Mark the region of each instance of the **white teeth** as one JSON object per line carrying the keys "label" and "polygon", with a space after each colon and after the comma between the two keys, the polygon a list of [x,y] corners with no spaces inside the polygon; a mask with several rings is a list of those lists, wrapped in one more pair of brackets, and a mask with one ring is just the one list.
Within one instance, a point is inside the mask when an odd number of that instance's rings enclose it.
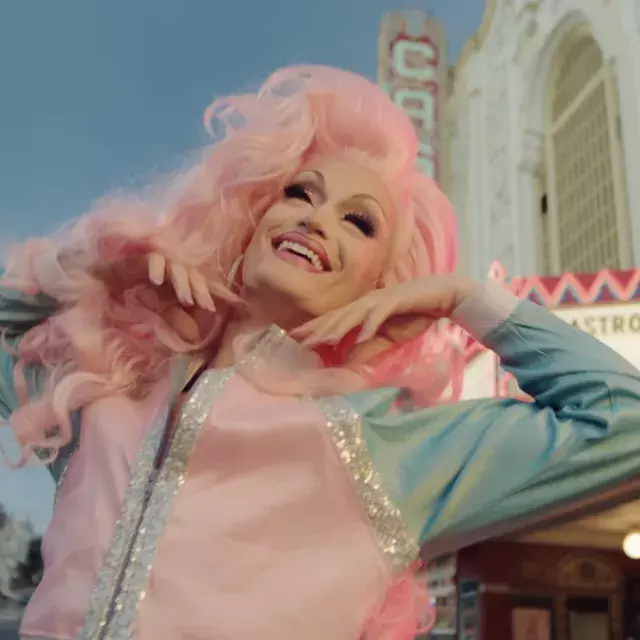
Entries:
{"label": "white teeth", "polygon": [[324,271],[324,266],[321,259],[319,257],[314,251],[298,243],[289,240],[285,240],[277,246],[277,251],[288,251],[307,258],[316,269],[320,271]]}

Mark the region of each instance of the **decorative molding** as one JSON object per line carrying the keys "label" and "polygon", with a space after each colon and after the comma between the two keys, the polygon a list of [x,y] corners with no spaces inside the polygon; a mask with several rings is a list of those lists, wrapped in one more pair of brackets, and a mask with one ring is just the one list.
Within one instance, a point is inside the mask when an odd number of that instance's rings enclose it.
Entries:
{"label": "decorative molding", "polygon": [[493,21],[497,11],[500,0],[487,0],[485,10],[480,28],[476,33],[467,40],[463,48],[458,62],[455,69],[460,69],[464,67],[472,56],[482,48],[487,37],[490,32]]}
{"label": "decorative molding", "polygon": [[[490,236],[489,245],[486,249],[488,256],[498,259],[509,268],[514,268],[513,232],[513,200],[510,187],[509,154],[509,128],[511,98],[508,85],[508,65],[503,61],[496,65],[487,89],[486,116],[487,143],[485,150],[487,164]],[[495,29],[503,29],[503,10],[500,19],[496,22]],[[495,37],[501,37],[497,30]]]}
{"label": "decorative molding", "polygon": [[536,177],[540,175],[543,169],[544,161],[544,136],[541,132],[530,130],[524,131],[522,139],[521,157],[518,166],[518,170]]}
{"label": "decorative molding", "polygon": [[534,37],[537,32],[539,24],[539,12],[541,0],[528,0],[522,5],[517,14],[517,23],[518,21],[520,35],[529,39]]}
{"label": "decorative molding", "polygon": [[620,591],[624,585],[624,576],[613,561],[605,555],[597,551],[582,550],[576,551],[568,551],[558,563],[550,563],[544,560],[540,562],[524,559],[520,565],[519,577],[517,584],[519,588],[530,588],[535,584],[538,589],[544,588],[571,593],[582,591],[597,592],[606,592],[610,596]]}
{"label": "decorative molding", "polygon": [[606,591],[615,591],[619,589],[622,583],[622,577],[614,564],[600,557],[594,555],[576,554],[571,554],[560,563],[557,568],[557,586],[568,590],[579,589]]}

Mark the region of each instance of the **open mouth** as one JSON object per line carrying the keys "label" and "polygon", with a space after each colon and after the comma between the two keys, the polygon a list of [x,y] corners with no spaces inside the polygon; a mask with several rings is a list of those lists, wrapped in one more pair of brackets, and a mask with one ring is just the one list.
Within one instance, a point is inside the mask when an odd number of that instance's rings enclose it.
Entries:
{"label": "open mouth", "polygon": [[302,236],[285,234],[276,238],[273,243],[273,247],[277,255],[282,258],[307,270],[319,273],[331,271],[331,266],[328,257],[324,251],[313,248],[307,240]]}

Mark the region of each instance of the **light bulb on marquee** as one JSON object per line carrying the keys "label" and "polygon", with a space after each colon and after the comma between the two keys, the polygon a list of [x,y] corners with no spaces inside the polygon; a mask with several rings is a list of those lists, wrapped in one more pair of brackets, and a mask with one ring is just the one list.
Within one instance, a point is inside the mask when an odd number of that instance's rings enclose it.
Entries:
{"label": "light bulb on marquee", "polygon": [[629,558],[634,559],[640,559],[640,530],[633,530],[626,535],[623,541],[622,547],[624,552]]}

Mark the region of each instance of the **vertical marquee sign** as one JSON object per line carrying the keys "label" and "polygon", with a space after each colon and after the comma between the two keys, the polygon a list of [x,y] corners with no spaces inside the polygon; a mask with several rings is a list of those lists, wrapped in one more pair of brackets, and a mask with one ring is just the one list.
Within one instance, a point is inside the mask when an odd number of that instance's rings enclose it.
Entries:
{"label": "vertical marquee sign", "polygon": [[404,110],[414,123],[419,141],[419,165],[422,171],[437,181],[442,181],[443,147],[443,116],[447,75],[446,62],[446,43],[444,27],[423,11],[390,12],[383,19],[380,38],[379,80],[394,102]]}

